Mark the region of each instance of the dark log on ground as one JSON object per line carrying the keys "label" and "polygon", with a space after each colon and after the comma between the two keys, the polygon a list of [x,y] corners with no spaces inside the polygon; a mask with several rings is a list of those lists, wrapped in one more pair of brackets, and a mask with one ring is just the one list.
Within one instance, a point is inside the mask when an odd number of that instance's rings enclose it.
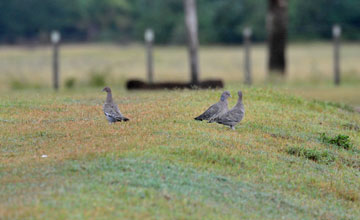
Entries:
{"label": "dark log on ground", "polygon": [[200,82],[197,84],[187,83],[173,82],[169,82],[155,83],[151,84],[144,82],[143,81],[134,79],[135,80],[129,80],[126,85],[127,89],[130,90],[148,90],[175,89],[214,89],[223,88],[224,86],[223,82],[220,80],[207,80]]}

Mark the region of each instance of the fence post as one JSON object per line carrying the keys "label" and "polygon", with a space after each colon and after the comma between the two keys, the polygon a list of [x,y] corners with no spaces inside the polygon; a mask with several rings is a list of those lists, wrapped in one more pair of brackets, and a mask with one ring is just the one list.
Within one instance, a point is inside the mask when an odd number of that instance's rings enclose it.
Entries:
{"label": "fence post", "polygon": [[151,85],[153,82],[153,56],[152,47],[154,39],[154,33],[152,29],[147,29],[144,36],[146,44],[146,48],[147,64],[147,73],[148,81]]}
{"label": "fence post", "polygon": [[245,84],[250,85],[252,84],[251,69],[251,38],[252,32],[251,28],[247,27],[246,27],[243,32],[244,42],[244,66],[245,80]]}
{"label": "fence post", "polygon": [[60,33],[57,31],[52,31],[51,36],[51,41],[53,45],[53,86],[55,90],[58,90],[59,88],[59,45],[61,37]]}
{"label": "fence post", "polygon": [[336,86],[340,85],[340,43],[341,31],[341,27],[338,25],[334,25],[332,30],[333,34],[334,52],[334,82]]}

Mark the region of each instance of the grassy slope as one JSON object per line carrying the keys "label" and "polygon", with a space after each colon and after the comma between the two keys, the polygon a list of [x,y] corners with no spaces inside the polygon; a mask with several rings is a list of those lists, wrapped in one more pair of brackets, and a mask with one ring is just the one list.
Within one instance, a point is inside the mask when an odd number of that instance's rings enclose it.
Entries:
{"label": "grassy slope", "polygon": [[[64,90],[57,95],[48,91],[16,91],[12,97],[5,94],[0,95],[0,219],[21,219],[25,218],[50,219],[112,218],[116,217],[143,218],[206,218],[251,219],[278,219],[283,216],[287,219],[358,219],[360,215],[360,136],[359,131],[360,115],[323,102],[311,101],[288,95],[273,89],[243,88],[247,116],[235,132],[221,125],[202,123],[191,119],[219,98],[220,91],[183,91],[130,93],[114,88],[114,94],[124,113],[132,119],[129,123],[108,125],[102,113],[101,105],[105,96],[99,89],[72,92]],[[292,156],[287,153],[288,147],[300,147],[330,152],[336,160],[329,163],[312,161],[305,158]],[[333,136],[337,134],[349,135],[356,148],[350,152],[323,143],[318,139],[321,131]],[[236,88],[229,88],[232,94],[236,94]],[[236,98],[232,98],[229,105],[234,105]],[[40,158],[45,153],[49,158]]]}

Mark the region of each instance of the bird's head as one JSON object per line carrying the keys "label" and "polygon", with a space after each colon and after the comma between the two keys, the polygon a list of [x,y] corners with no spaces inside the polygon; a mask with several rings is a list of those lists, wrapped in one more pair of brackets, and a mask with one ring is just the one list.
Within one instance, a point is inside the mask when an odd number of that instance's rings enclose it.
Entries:
{"label": "bird's head", "polygon": [[102,91],[104,91],[108,93],[112,91],[111,90],[109,87],[105,87]]}
{"label": "bird's head", "polygon": [[221,96],[221,101],[225,101],[226,100],[230,97],[231,97],[231,95],[229,91],[224,91]]}
{"label": "bird's head", "polygon": [[242,91],[239,90],[238,93],[239,98],[242,99],[243,96]]}

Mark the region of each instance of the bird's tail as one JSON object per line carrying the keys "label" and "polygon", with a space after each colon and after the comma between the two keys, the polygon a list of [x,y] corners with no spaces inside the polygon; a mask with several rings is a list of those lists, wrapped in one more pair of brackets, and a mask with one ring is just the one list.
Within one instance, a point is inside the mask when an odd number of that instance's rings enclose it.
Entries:
{"label": "bird's tail", "polygon": [[199,116],[193,119],[196,119],[194,120],[202,121],[203,119]]}

